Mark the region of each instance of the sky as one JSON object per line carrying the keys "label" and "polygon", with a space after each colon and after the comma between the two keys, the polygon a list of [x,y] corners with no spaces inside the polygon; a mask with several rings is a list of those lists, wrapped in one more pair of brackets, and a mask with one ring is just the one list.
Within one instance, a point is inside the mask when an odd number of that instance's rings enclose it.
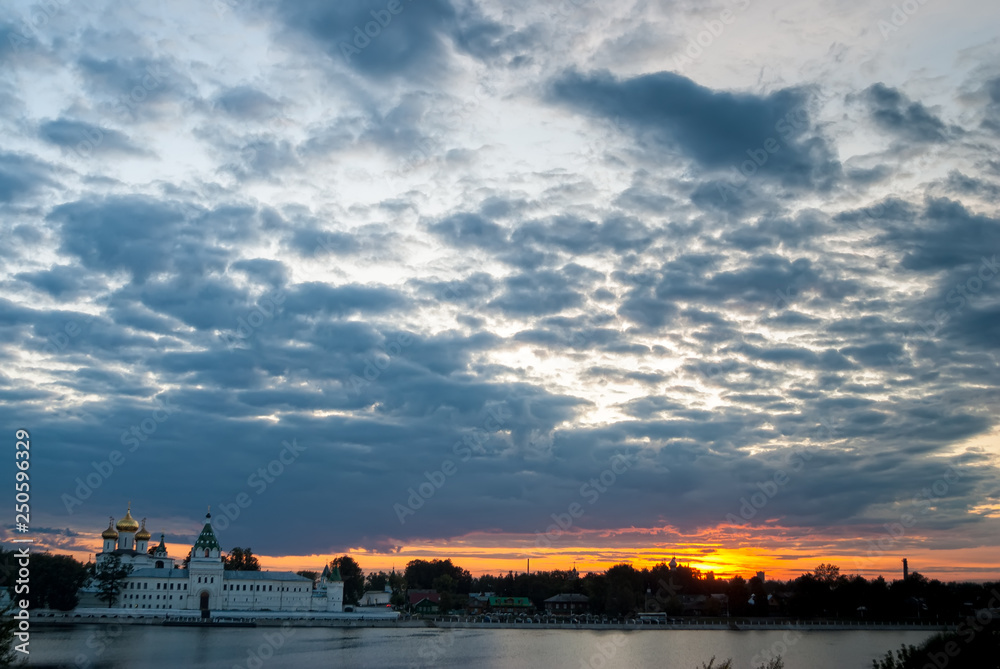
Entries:
{"label": "sky", "polygon": [[[1000,579],[1000,450],[996,417],[1000,399],[1000,211],[1000,6],[975,0],[886,2],[562,2],[182,0],[151,7],[73,0],[13,1],[0,23],[0,424],[31,433],[31,531],[42,547],[91,560],[109,518],[131,513],[182,558],[200,530],[208,507],[223,547],[250,546],[268,569],[315,568],[347,552],[367,570],[401,568],[409,559],[449,558],[477,573],[576,568],[596,572],[622,560],[641,566],[672,559],[721,575],[792,577],[828,561],[850,574],[899,576],[902,557],[928,577],[963,580]],[[18,535],[10,518],[0,540]]]}

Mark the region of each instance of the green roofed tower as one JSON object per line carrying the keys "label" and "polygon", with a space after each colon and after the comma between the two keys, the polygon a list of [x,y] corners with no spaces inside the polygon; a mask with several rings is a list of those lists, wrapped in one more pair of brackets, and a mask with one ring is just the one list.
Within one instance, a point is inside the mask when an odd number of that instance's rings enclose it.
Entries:
{"label": "green roofed tower", "polygon": [[211,522],[211,515],[209,511],[206,515],[205,523],[201,532],[193,545],[191,557],[192,561],[198,560],[203,561],[208,560],[214,562],[221,562],[221,547],[215,534]]}

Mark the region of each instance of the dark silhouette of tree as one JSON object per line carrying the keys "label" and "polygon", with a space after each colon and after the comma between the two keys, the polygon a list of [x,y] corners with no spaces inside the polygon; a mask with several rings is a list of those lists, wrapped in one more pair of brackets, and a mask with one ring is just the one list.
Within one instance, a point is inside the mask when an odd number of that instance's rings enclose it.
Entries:
{"label": "dark silhouette of tree", "polygon": [[90,574],[87,566],[69,556],[46,553],[34,554],[31,559],[32,579],[30,604],[32,608],[49,608],[64,611],[72,610],[79,602],[78,591],[86,582]]}
{"label": "dark silhouette of tree", "polygon": [[383,591],[389,580],[389,574],[383,571],[368,573],[365,578],[365,589],[373,591]]}
{"label": "dark silhouette of tree", "polygon": [[313,581],[315,586],[315,581],[319,578],[320,574],[319,572],[307,570],[301,570],[296,572],[296,574],[304,577],[309,579]]}
{"label": "dark silhouette of tree", "polygon": [[94,568],[94,578],[98,590],[97,599],[108,602],[108,608],[112,607],[119,597],[123,586],[123,582],[133,570],[133,566],[129,564],[122,564],[120,556],[112,554],[104,560],[100,566]]}
{"label": "dark silhouette of tree", "polygon": [[15,664],[17,652],[14,647],[16,641],[15,634],[17,631],[18,624],[14,617],[15,609],[15,600],[11,600],[7,605],[0,613],[0,667],[7,667]]}
{"label": "dark silhouette of tree", "polygon": [[639,597],[643,591],[641,574],[634,569],[630,564],[622,563],[614,566],[607,570],[605,577],[608,585],[606,599],[605,609],[608,614],[618,617],[623,617],[632,614],[636,609]]}
{"label": "dark silhouette of tree", "polygon": [[[428,589],[433,587],[434,580],[442,575],[448,575],[456,581],[456,592],[466,594],[471,591],[473,580],[469,572],[453,564],[450,559],[442,560],[435,559],[430,561],[417,559],[408,563],[404,572],[404,576],[409,589]],[[513,579],[512,574],[510,584],[512,585]]]}
{"label": "dark silhouette of tree", "polygon": [[330,563],[330,569],[336,568],[339,569],[341,577],[344,583],[344,603],[356,605],[358,604],[363,593],[364,587],[364,575],[362,570],[356,561],[349,556],[344,555],[333,559]]}
{"label": "dark silhouette of tree", "polygon": [[927,666],[949,667],[947,669],[995,669],[1000,666],[1000,660],[997,651],[1000,647],[1000,629],[995,625],[983,626],[962,625],[955,631],[936,635],[918,647],[904,645],[895,654],[888,652],[882,660],[872,660],[872,669],[922,669]]}
{"label": "dark silhouette of tree", "polygon": [[238,547],[234,547],[229,554],[223,556],[224,569],[234,571],[262,571],[257,557],[253,555],[250,547],[242,548]]}

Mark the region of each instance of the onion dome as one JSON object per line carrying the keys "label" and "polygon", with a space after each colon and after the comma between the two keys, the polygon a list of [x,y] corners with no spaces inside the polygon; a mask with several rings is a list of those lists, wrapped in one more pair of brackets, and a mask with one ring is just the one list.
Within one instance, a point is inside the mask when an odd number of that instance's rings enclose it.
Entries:
{"label": "onion dome", "polygon": [[146,520],[145,517],[142,521],[142,527],[139,531],[135,536],[136,541],[140,541],[144,540],[147,541],[151,538],[151,534],[146,530],[145,525]]}
{"label": "onion dome", "polygon": [[125,517],[118,521],[116,527],[119,532],[136,532],[139,528],[139,524],[130,514],[130,503]]}
{"label": "onion dome", "polygon": [[107,529],[102,532],[102,538],[106,540],[117,540],[118,536],[118,532],[113,527],[114,518],[110,517],[109,521],[109,525]]}

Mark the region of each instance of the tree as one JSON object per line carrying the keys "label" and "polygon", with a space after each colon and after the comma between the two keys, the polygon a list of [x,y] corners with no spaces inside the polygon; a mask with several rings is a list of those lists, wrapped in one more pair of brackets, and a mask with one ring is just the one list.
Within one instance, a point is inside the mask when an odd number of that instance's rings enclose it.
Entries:
{"label": "tree", "polygon": [[311,580],[315,583],[315,582],[320,576],[319,572],[307,570],[301,570],[296,572],[296,574],[302,576]]}
{"label": "tree", "polygon": [[383,571],[368,573],[365,578],[365,589],[373,591],[383,591],[389,580],[389,574]]}
{"label": "tree", "polygon": [[120,556],[112,554],[105,559],[94,571],[94,577],[98,591],[97,596],[99,600],[108,602],[108,609],[117,601],[123,587],[123,582],[133,570],[133,566],[129,564],[122,564]]}
{"label": "tree", "polygon": [[79,602],[78,591],[85,584],[89,575],[87,567],[70,556],[51,554],[46,552],[32,556],[31,608],[47,608],[65,611],[72,610]]}
{"label": "tree", "polygon": [[244,548],[234,547],[230,552],[228,556],[224,555],[223,558],[224,569],[234,571],[262,571],[257,557],[253,555],[250,547]]}
{"label": "tree", "polygon": [[881,661],[872,660],[872,669],[921,669],[932,664],[926,661],[930,658],[943,658],[943,663],[938,665],[935,659],[935,666],[947,666],[951,669],[982,669],[998,666],[996,651],[1000,644],[1000,630],[995,627],[981,627],[979,632],[975,632],[971,625],[963,625],[960,631],[955,631],[939,634],[927,640],[919,647],[903,645],[894,658],[892,652],[888,652]]}
{"label": "tree", "polygon": [[607,612],[612,615],[624,617],[634,612],[637,605],[637,598],[642,592],[642,576],[627,562],[615,565],[607,570],[606,575],[608,586],[608,592],[605,607]]}
{"label": "tree", "polygon": [[15,663],[16,653],[14,647],[15,639],[15,635],[18,625],[17,621],[13,618],[15,607],[15,600],[12,599],[0,613],[0,667],[6,667],[11,666]]}
{"label": "tree", "polygon": [[[456,580],[456,592],[466,594],[470,592],[473,579],[468,571],[452,563],[450,559],[442,560],[435,559],[430,561],[422,560],[413,560],[408,563],[404,573],[405,580],[410,589],[427,589],[433,587],[433,581],[440,576],[447,575]],[[511,584],[513,579],[511,574]]]}
{"label": "tree", "polygon": [[363,593],[364,585],[364,574],[358,563],[349,556],[345,555],[333,559],[330,563],[330,569],[338,568],[340,572],[341,577],[344,583],[344,603],[358,604]]}
{"label": "tree", "polygon": [[813,574],[816,579],[832,586],[836,584],[840,577],[840,570],[839,566],[824,563],[815,568]]}
{"label": "tree", "polygon": [[[703,663],[699,669],[733,669],[733,664],[732,659],[727,659],[719,665],[714,665],[715,657],[713,656],[707,664]],[[754,669],[784,669],[784,663],[780,656],[777,656],[769,661],[758,665]]]}

